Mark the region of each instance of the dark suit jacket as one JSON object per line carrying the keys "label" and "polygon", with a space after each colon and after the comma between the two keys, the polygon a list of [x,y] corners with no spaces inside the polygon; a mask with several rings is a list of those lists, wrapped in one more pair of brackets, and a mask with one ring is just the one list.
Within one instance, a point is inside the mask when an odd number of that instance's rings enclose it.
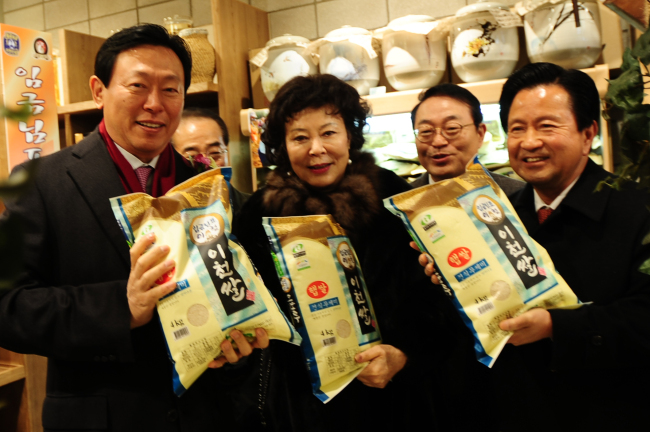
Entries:
{"label": "dark suit jacket", "polygon": [[[0,346],[18,352],[48,356],[47,394],[42,418],[45,430],[116,431],[215,431],[216,427],[212,380],[216,371],[208,371],[179,399],[172,393],[172,370],[157,316],[147,325],[131,331],[129,325],[129,309],[126,296],[126,285],[130,270],[128,247],[111,210],[109,198],[126,194],[100,134],[96,131],[80,143],[41,160],[34,188],[16,202],[7,202],[7,212],[24,223],[26,272],[19,285],[0,299]],[[176,155],[176,183],[189,179],[195,173]]]}
{"label": "dark suit jacket", "polygon": [[590,161],[578,181],[560,205],[542,225],[538,223],[534,208],[533,188],[529,185],[510,198],[529,234],[548,251],[557,269],[582,302],[594,302],[575,310],[551,310],[553,325],[553,341],[548,339],[519,347],[508,345],[496,361],[493,368],[498,391],[495,400],[508,401],[507,410],[502,417],[502,431],[535,430],[611,430],[632,431],[647,429],[646,414],[650,398],[644,390],[650,382],[650,374],[647,364],[650,350],[650,276],[637,271],[642,262],[650,256],[650,245],[643,245],[642,240],[650,231],[650,213],[646,207],[648,195],[633,189],[618,191],[606,187],[598,193],[593,193],[597,183],[609,176],[604,170]]}
{"label": "dark suit jacket", "polygon": [[[509,195],[515,192],[524,187],[525,183],[499,174],[494,173],[490,173],[493,178],[506,195]],[[411,183],[412,187],[415,188],[427,185],[429,184],[429,173],[424,173]]]}

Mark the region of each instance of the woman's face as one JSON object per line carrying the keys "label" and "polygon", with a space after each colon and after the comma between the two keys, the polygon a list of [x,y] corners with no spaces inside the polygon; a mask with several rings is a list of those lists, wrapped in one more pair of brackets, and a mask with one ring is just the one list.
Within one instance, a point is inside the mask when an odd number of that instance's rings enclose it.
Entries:
{"label": "woman's face", "polygon": [[315,109],[308,108],[296,114],[285,126],[286,135],[285,140],[288,156],[294,173],[304,182],[315,188],[327,188],[338,184],[344,176],[349,157],[350,141],[349,136],[341,116],[327,114],[333,110],[327,107]]}

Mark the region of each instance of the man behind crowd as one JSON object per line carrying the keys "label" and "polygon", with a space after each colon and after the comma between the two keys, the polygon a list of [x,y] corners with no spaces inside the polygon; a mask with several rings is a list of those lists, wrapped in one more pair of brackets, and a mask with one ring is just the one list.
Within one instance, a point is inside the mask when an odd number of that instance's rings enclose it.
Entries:
{"label": "man behind crowd", "polygon": [[[203,155],[212,158],[218,167],[224,167],[229,166],[228,150],[229,138],[229,133],[224,120],[213,111],[205,108],[190,107],[183,111],[180,123],[172,138],[172,144],[177,152],[187,158]],[[235,212],[239,210],[250,195],[244,193],[229,185],[230,198]]]}
{"label": "man behind crowd", "polygon": [[[478,99],[466,89],[454,84],[445,83],[430,88],[420,95],[420,102],[412,109],[411,117],[416,136],[416,145],[420,163],[427,171],[412,183],[412,187],[418,187],[458,176],[464,173],[467,165],[477,154],[483,143],[486,131],[486,125],[482,123],[483,118]],[[500,175],[492,174],[496,182],[507,195],[523,187],[523,182]]]}
{"label": "man behind crowd", "polygon": [[208,109],[191,107],[193,108],[187,108],[183,111],[181,121],[177,129],[172,138],[172,142],[177,152],[186,157],[200,155],[209,156],[216,162],[217,166],[223,167],[229,165],[228,156],[228,152],[229,134],[224,121],[214,112]]}
{"label": "man behind crowd", "polygon": [[[182,39],[168,34],[162,26],[146,24],[124,29],[107,39],[96,56],[95,75],[89,79],[93,97],[104,116],[99,128],[78,144],[41,159],[34,186],[25,196],[7,204],[7,213],[2,217],[16,217],[24,226],[26,271],[19,283],[0,299],[0,346],[18,352],[48,356],[47,394],[43,410],[44,430],[161,431],[213,431],[231,420],[226,412],[215,410],[219,388],[215,371],[207,371],[180,399],[172,393],[172,369],[155,309],[156,301],[176,288],[174,281],[155,286],[155,281],[174,267],[174,261],[166,258],[170,247],[156,243],[154,235],[143,237],[130,250],[112,213],[109,199],[126,193],[146,191],[159,197],[176,184],[195,175],[168,143],[178,125],[191,75],[191,57]],[[234,351],[230,342],[222,343],[226,357],[212,363],[212,368],[251,353],[252,347],[239,331],[232,334],[241,351]],[[263,330],[257,330],[258,346],[266,346],[269,340]]]}
{"label": "man behind crowd", "polygon": [[[646,430],[645,414],[650,398],[644,390],[650,383],[647,359],[650,355],[650,276],[639,271],[639,267],[650,255],[650,246],[642,241],[650,230],[650,214],[646,206],[648,195],[632,187],[619,191],[606,187],[595,193],[596,186],[610,175],[588,157],[598,129],[600,99],[595,84],[587,74],[546,63],[537,63],[526,66],[511,76],[504,86],[500,101],[502,123],[507,126],[510,162],[516,173],[529,183],[522,190],[509,197],[529,234],[548,251],[557,269],[584,305],[577,309],[534,309],[514,318],[501,321],[500,328],[515,332],[493,366],[494,400],[501,419],[500,431]],[[428,265],[426,271],[430,276],[433,268]]]}

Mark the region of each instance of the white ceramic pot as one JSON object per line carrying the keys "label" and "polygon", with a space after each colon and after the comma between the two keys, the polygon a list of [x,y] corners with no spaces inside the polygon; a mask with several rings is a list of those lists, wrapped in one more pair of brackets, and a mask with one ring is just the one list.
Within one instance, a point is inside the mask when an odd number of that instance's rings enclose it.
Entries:
{"label": "white ceramic pot", "polygon": [[[345,26],[327,34],[324,38],[332,40],[320,46],[320,74],[331,74],[346,82],[356,88],[360,95],[368,95],[370,89],[379,83],[379,57],[371,58],[367,48],[371,46],[370,42],[372,37],[370,32],[364,29]],[[365,48],[363,42],[367,42]]]}
{"label": "white ceramic pot", "polygon": [[[446,44],[444,35],[434,32],[423,33],[433,25],[434,20],[431,16],[417,15],[409,15],[389,22],[388,29],[384,33],[382,43],[382,55],[385,75],[392,87],[399,91],[406,90],[431,87],[439,83],[446,71]],[[418,25],[424,30],[418,31]]]}
{"label": "white ceramic pot", "polygon": [[268,57],[261,69],[261,79],[263,91],[269,101],[273,100],[278,90],[288,81],[296,76],[300,76],[313,75],[317,73],[317,66],[305,55],[303,55],[306,46],[310,41],[303,37],[286,34],[286,35],[275,38],[267,42],[266,46],[268,50]]}
{"label": "white ceramic pot", "polygon": [[494,2],[483,2],[479,2],[460,9],[456,14],[456,18],[451,31],[452,46],[451,53],[451,60],[454,70],[464,82],[473,82],[505,78],[513,72],[519,58],[519,39],[516,27],[500,27],[490,10],[495,9],[509,10],[508,6]]}
{"label": "white ceramic pot", "polygon": [[576,27],[572,1],[555,4],[545,4],[524,15],[524,24],[526,40],[527,52],[531,62],[548,62],[557,64],[565,68],[573,68],[577,69],[591,67],[600,55],[601,51],[600,20],[597,2],[578,2],[579,9],[580,27]]}

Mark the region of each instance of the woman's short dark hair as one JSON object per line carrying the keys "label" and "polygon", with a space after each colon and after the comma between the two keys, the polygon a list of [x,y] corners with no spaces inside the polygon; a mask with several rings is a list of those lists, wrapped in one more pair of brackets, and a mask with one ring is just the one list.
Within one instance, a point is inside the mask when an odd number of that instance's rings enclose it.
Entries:
{"label": "woman's short dark hair", "polygon": [[144,45],[162,46],[171,49],[178,57],[182,65],[184,73],[184,87],[186,92],[191,82],[191,75],[192,61],[190,51],[185,42],[182,38],[176,35],[170,35],[164,27],[154,24],[141,24],[124,29],[110,36],[101,46],[96,56],[94,74],[100,79],[104,86],[108,87],[112,77],[114,65],[117,57],[122,52],[132,48]]}
{"label": "woman's short dark hair", "polygon": [[513,100],[520,91],[543,85],[557,85],[561,87],[568,93],[570,101],[570,108],[576,120],[579,132],[591,126],[594,121],[599,122],[600,116],[600,99],[595,83],[588,75],[581,71],[573,69],[565,69],[560,66],[550,63],[531,63],[511,75],[504,85],[500,99],[500,117],[504,130],[508,131],[508,121],[509,113]]}
{"label": "woman's short dark hair", "polygon": [[412,126],[415,128],[415,118],[418,110],[422,103],[426,100],[433,97],[449,97],[465,104],[469,107],[474,124],[477,128],[482,123],[483,117],[481,112],[479,100],[468,90],[455,84],[447,83],[443,83],[430,88],[419,94],[419,102],[413,109],[411,113]]}
{"label": "woman's short dark hair", "polygon": [[214,120],[219,126],[222,132],[223,141],[226,146],[229,144],[229,133],[226,125],[224,121],[216,112],[212,110],[207,108],[195,107],[184,108],[184,110],[182,113],[182,119],[191,118],[205,118]]}
{"label": "woman's short dark hair", "polygon": [[368,104],[361,99],[356,89],[348,84],[333,76],[325,74],[321,75],[295,77],[282,86],[271,103],[262,139],[267,149],[267,156],[270,162],[276,165],[283,171],[290,169],[290,164],[287,153],[285,140],[286,132],[286,124],[292,120],[296,115],[306,109],[331,108],[330,115],[340,115],[350,137],[350,150],[360,150],[365,141],[363,131],[369,111]]}

